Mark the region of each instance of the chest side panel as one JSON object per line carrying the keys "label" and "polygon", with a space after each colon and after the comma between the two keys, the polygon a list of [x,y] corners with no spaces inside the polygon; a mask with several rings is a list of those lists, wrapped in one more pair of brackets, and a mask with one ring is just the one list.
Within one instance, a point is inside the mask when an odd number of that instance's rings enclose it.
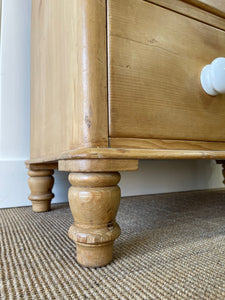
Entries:
{"label": "chest side panel", "polygon": [[53,157],[70,150],[81,147],[108,147],[107,94],[106,69],[106,23],[105,0],[96,1],[82,0],[69,0],[65,1],[57,0],[34,0],[32,4],[31,60],[31,158]]}

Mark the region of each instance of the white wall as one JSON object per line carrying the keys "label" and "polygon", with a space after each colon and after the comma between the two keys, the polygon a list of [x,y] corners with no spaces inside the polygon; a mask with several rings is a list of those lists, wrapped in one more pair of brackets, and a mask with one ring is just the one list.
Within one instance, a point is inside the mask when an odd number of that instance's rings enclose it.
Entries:
{"label": "white wall", "polygon": [[26,0],[15,1],[11,0],[2,0],[2,7],[1,41],[0,56],[0,65],[1,69],[0,78],[0,206],[3,207],[25,204],[24,197],[27,192],[26,176],[26,172],[24,168],[24,161],[28,156],[29,148],[27,139],[29,136],[29,58],[30,14],[30,2]]}
{"label": "white wall", "polygon": [[[29,193],[27,182],[27,171],[25,167],[24,161],[29,158],[29,121],[30,73],[30,34],[31,0],[2,0],[2,17],[0,59],[1,68],[0,83],[0,207],[7,207],[31,205],[27,197]],[[123,196],[188,190],[223,187],[222,180],[221,167],[216,165],[214,161],[194,161],[140,161],[140,167],[138,172],[132,172],[122,173],[121,187]],[[67,190],[69,186],[67,179],[67,174],[63,172],[56,172],[55,179],[56,183],[53,191],[56,196],[53,202],[60,202],[67,201]]]}

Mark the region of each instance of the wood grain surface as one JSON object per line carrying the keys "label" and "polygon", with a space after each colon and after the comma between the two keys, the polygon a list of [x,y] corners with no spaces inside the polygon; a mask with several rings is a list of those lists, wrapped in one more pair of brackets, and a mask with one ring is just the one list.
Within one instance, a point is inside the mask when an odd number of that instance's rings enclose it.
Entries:
{"label": "wood grain surface", "polygon": [[134,0],[109,0],[108,10],[109,62],[109,129],[110,137],[133,138],[149,138],[212,141],[225,141],[225,117],[225,96],[219,95],[215,97],[209,96],[204,92],[200,84],[200,74],[203,67],[217,57],[225,55],[225,33],[219,30],[174,12],[144,1]]}
{"label": "wood grain surface", "polygon": [[178,150],[156,149],[143,149],[113,148],[80,148],[66,152],[57,157],[49,157],[33,159],[26,162],[32,166],[46,163],[55,161],[56,162],[62,160],[87,159],[208,159],[225,160],[225,151],[201,150]]}
{"label": "wood grain surface", "polygon": [[138,160],[128,159],[76,159],[72,160],[59,160],[59,165],[58,167],[59,171],[80,172],[107,172],[128,171],[134,171],[138,169]]}
{"label": "wood grain surface", "polygon": [[34,0],[32,4],[31,56],[31,158],[43,157],[51,155],[55,156],[65,151],[79,147],[108,147],[108,139],[106,61],[106,22],[105,1],[83,0],[69,0],[65,1],[57,0]]}
{"label": "wood grain surface", "polygon": [[152,149],[183,150],[216,150],[225,151],[225,143],[219,142],[210,142],[198,141],[176,140],[168,140],[152,139],[148,139],[126,138],[110,138],[110,145],[112,148],[116,148],[139,149]]}
{"label": "wood grain surface", "polygon": [[85,174],[81,173],[69,173],[69,180],[71,184],[68,195],[71,211],[74,219],[74,223],[70,228],[68,234],[71,239],[76,243],[77,257],[77,261],[82,265],[89,267],[99,267],[108,264],[112,259],[113,242],[120,234],[120,228],[115,220],[120,201],[120,189],[117,185],[120,180],[120,174],[116,172],[114,173],[89,173]]}
{"label": "wood grain surface", "polygon": [[32,210],[35,212],[45,212],[50,210],[51,206],[51,201],[53,197],[54,199],[54,193],[53,195],[52,190],[54,183],[54,178],[52,175],[54,174],[54,170],[49,169],[49,170],[45,169],[41,170],[41,169],[37,170],[29,170],[28,173],[29,176],[28,183],[31,193],[28,198],[32,203]]}
{"label": "wood grain surface", "polygon": [[224,9],[224,0],[219,1],[209,0],[169,0],[171,1],[165,0],[144,0],[144,1],[156,4],[160,6],[179,13],[183,15],[210,25],[217,28],[225,30],[225,24],[223,19]]}
{"label": "wood grain surface", "polygon": [[195,5],[203,9],[212,13],[212,14],[220,16],[224,18],[225,16],[225,4],[224,0],[182,0],[188,3],[194,4]]}

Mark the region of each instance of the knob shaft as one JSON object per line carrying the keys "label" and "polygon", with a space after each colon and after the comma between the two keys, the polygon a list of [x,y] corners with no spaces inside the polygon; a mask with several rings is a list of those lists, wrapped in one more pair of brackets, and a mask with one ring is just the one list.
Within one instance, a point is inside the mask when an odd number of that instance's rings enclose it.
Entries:
{"label": "knob shaft", "polygon": [[225,59],[224,57],[220,57],[213,60],[212,64],[206,65],[203,69],[202,68],[200,80],[201,78],[201,84],[205,92],[210,95],[213,96],[220,94],[225,94]]}

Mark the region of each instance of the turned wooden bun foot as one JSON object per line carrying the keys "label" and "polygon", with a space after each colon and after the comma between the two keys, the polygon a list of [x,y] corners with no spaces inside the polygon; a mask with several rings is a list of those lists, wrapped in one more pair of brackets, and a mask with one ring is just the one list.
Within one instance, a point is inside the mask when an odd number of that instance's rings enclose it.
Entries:
{"label": "turned wooden bun foot", "polygon": [[29,170],[27,174],[31,177],[28,180],[29,188],[30,186],[31,193],[28,198],[32,203],[32,210],[35,212],[45,212],[50,210],[51,208],[51,201],[54,196],[54,195],[51,191],[54,183],[54,179],[53,176],[54,170]]}
{"label": "turned wooden bun foot", "polygon": [[109,242],[111,243],[96,245],[98,246],[86,245],[76,243],[77,257],[77,262],[82,265],[88,267],[102,267],[106,265],[112,261],[113,255],[113,242]]}
{"label": "turned wooden bun foot", "polygon": [[71,173],[69,176],[69,180],[72,186],[69,190],[69,201],[72,214],[74,219],[74,224],[69,228],[68,236],[76,243],[77,253],[77,261],[82,265],[88,267],[99,267],[104,266],[112,260],[113,254],[113,242],[120,234],[120,227],[115,221],[116,214],[120,203],[120,189],[117,185],[120,179],[120,174],[116,172],[114,173]]}
{"label": "turned wooden bun foot", "polygon": [[[39,200],[33,200],[32,203],[32,210],[35,212],[46,212],[50,210],[51,210],[51,200],[43,200],[37,201]],[[31,200],[30,197],[29,199]]]}

